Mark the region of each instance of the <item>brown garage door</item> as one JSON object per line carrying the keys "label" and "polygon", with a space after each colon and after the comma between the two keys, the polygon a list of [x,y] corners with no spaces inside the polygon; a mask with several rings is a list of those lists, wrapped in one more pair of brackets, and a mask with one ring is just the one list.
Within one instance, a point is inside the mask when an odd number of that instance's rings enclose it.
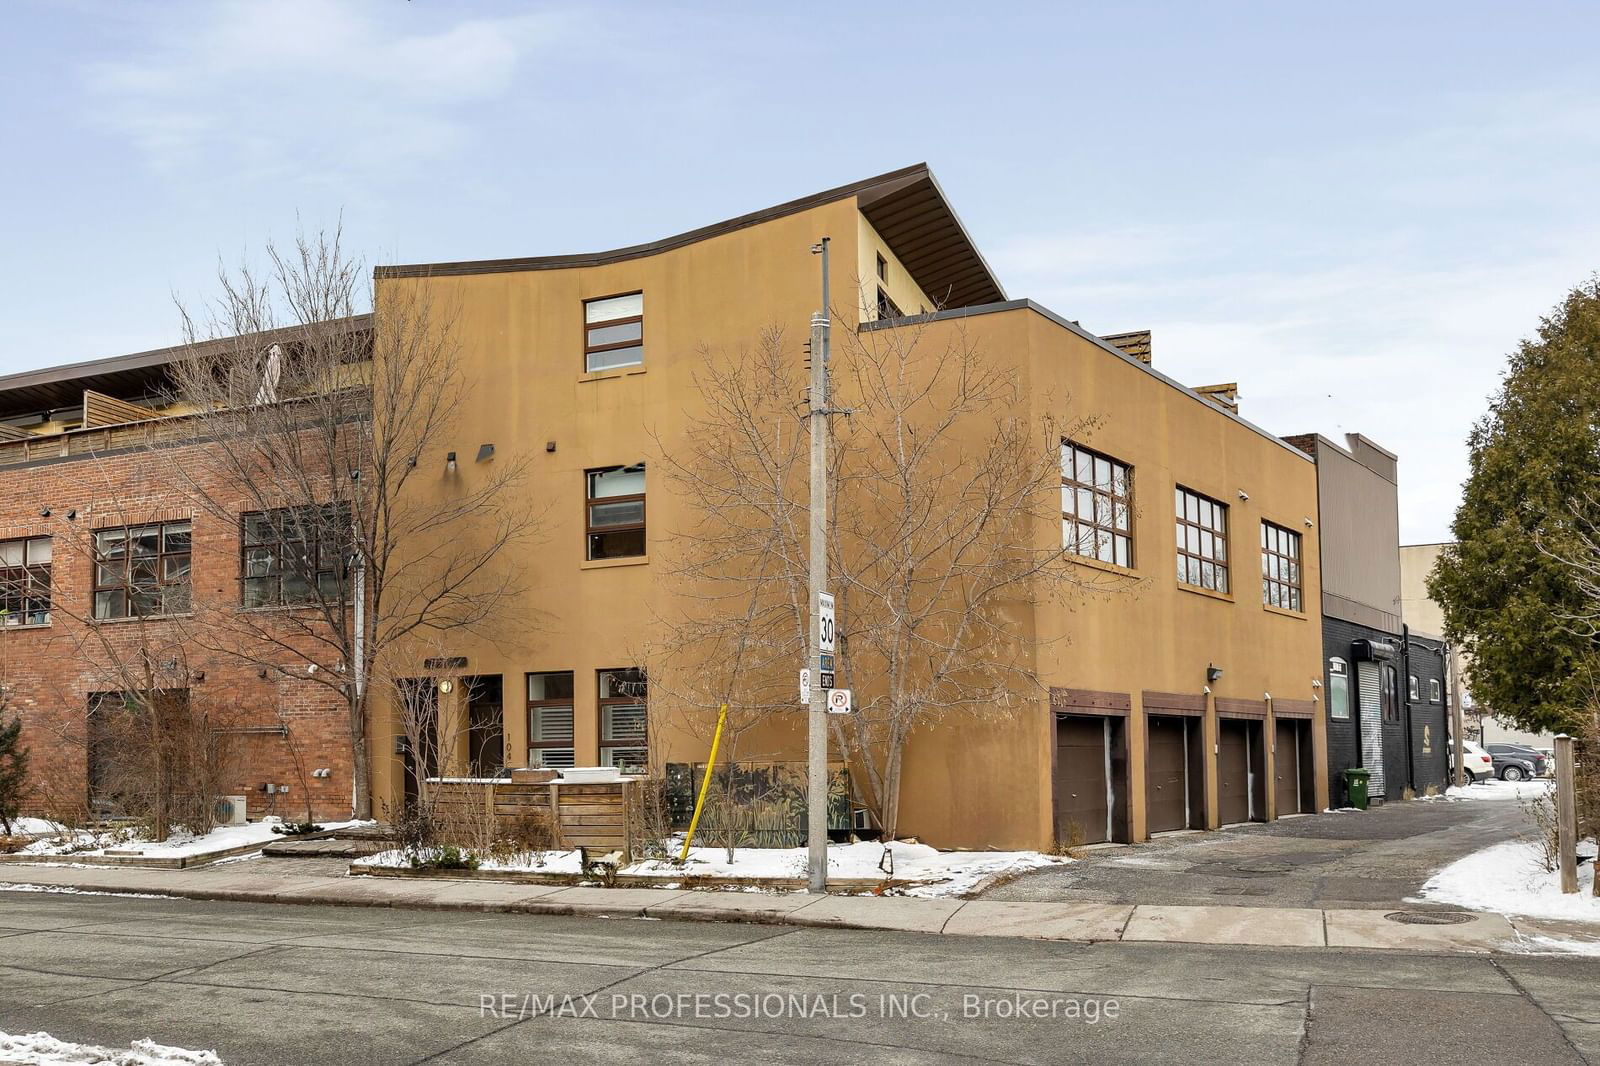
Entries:
{"label": "brown garage door", "polygon": [[1218,784],[1220,820],[1225,824],[1249,821],[1251,814],[1249,769],[1251,760],[1251,733],[1254,723],[1241,720],[1219,719]]}
{"label": "brown garage door", "polygon": [[1101,717],[1062,715],[1057,720],[1056,811],[1059,838],[1066,843],[1099,843],[1111,839],[1110,821],[1108,720]]}
{"label": "brown garage door", "polygon": [[1304,741],[1304,723],[1297,720],[1278,720],[1276,724],[1275,759],[1274,765],[1277,811],[1279,815],[1304,813],[1302,777],[1302,745]]}
{"label": "brown garage door", "polygon": [[1189,824],[1188,795],[1188,720],[1182,717],[1150,715],[1147,720],[1148,733],[1147,782],[1148,830],[1153,833],[1187,828]]}

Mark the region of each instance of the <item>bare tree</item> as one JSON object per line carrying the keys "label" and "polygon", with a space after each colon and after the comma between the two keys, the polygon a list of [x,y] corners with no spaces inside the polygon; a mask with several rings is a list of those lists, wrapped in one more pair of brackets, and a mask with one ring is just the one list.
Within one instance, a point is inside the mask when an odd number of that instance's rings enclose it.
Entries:
{"label": "bare tree", "polygon": [[[311,678],[336,694],[347,706],[357,818],[372,816],[367,705],[375,664],[406,655],[443,632],[476,630],[490,617],[505,621],[523,581],[515,547],[533,534],[537,522],[521,492],[526,460],[509,455],[476,465],[469,479],[431,454],[449,447],[466,385],[461,369],[452,313],[433,302],[425,286],[369,291],[364,264],[344,254],[338,231],[300,238],[292,248],[267,247],[268,269],[221,270],[219,296],[204,314],[184,311],[187,354],[173,366],[173,409],[191,412],[177,421],[187,448],[175,452],[174,479],[199,512],[242,528],[242,572],[239,599],[197,613],[196,639],[202,646],[273,672]],[[374,300],[371,315],[358,313],[363,295]]]}
{"label": "bare tree", "polygon": [[[926,322],[845,334],[834,359],[834,405],[852,411],[836,420],[830,476],[834,504],[830,567],[839,608],[840,674],[858,690],[856,713],[830,718],[834,741],[852,768],[852,788],[888,837],[897,831],[905,746],[914,732],[951,716],[1011,715],[1040,694],[1034,668],[1040,635],[1021,617],[1020,606],[1122,587],[1128,582],[1071,566],[1060,532],[1061,442],[1085,434],[1090,425],[1031,415],[1009,364],[988,357],[957,325]],[[678,541],[684,556],[672,566],[685,623],[668,629],[662,656],[678,678],[703,670],[698,703],[708,710],[717,692],[733,693],[747,732],[798,706],[794,672],[804,661],[807,631],[806,536],[808,497],[803,359],[774,330],[748,351],[703,359],[696,383],[706,410],[681,447],[662,446],[668,476],[695,518]]]}

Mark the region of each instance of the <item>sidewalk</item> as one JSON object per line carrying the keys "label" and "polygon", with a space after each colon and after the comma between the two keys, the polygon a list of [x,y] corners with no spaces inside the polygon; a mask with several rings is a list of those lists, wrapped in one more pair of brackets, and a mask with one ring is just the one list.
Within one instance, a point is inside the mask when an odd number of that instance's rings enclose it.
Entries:
{"label": "sidewalk", "polygon": [[1384,911],[1282,907],[1178,906],[755,893],[551,886],[473,881],[326,876],[287,877],[239,871],[191,871],[34,865],[0,870],[0,884],[31,885],[50,890],[124,893],[222,901],[391,907],[895,930],[947,935],[1011,937],[1086,942],[1123,941],[1278,947],[1379,949],[1434,953],[1523,953],[1540,950],[1540,937],[1573,935],[1548,923],[1480,913],[1460,925],[1410,924],[1388,919]]}

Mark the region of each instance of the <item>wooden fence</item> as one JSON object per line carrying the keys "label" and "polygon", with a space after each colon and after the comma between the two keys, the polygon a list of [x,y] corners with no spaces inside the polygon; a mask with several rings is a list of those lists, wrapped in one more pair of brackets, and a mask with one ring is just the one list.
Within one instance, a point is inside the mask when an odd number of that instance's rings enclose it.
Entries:
{"label": "wooden fence", "polygon": [[508,834],[528,817],[543,818],[550,826],[557,848],[584,847],[605,852],[621,851],[627,863],[642,843],[641,794],[647,782],[639,780],[594,783],[528,782],[442,779],[431,782],[436,823],[449,835],[468,838],[484,825]]}

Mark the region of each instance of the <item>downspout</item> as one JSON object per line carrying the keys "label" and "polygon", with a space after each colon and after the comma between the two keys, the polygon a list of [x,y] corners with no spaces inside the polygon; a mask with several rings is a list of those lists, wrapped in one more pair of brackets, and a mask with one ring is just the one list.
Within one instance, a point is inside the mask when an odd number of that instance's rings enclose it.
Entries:
{"label": "downspout", "polygon": [[1416,786],[1413,743],[1412,701],[1410,695],[1410,681],[1411,675],[1409,667],[1410,643],[1409,626],[1402,622],[1401,666],[1405,678],[1403,693],[1405,743],[1407,778],[1407,788],[1415,794]]}

